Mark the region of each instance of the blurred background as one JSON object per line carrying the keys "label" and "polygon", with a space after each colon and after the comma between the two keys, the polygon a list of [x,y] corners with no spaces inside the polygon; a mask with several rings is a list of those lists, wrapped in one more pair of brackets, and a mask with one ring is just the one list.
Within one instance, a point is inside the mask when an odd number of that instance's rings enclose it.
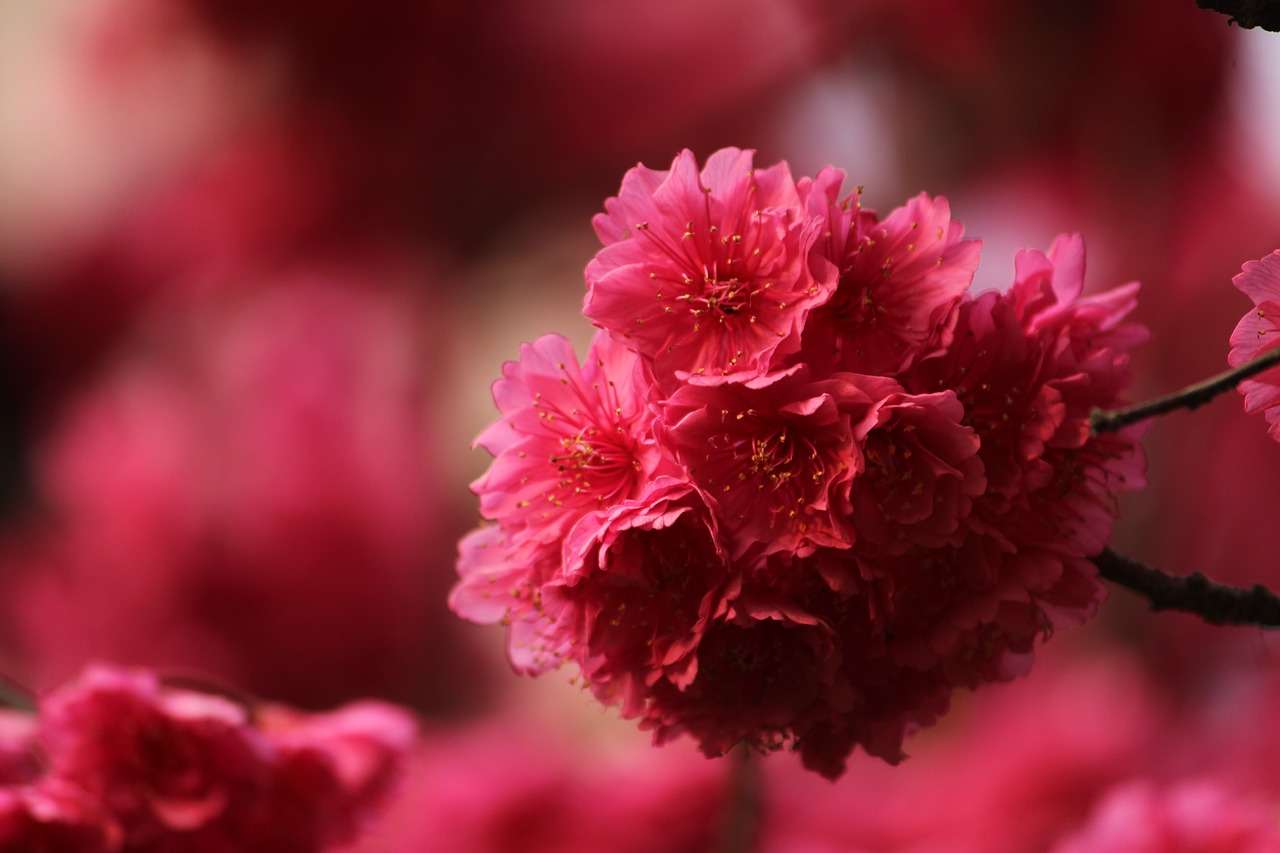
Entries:
{"label": "blurred background", "polygon": [[[1229,284],[1242,263],[1280,247],[1280,34],[1240,30],[1188,0],[650,0],[646,3],[468,0],[0,0],[0,670],[39,692],[72,678],[90,659],[147,665],[315,709],[370,695],[412,706],[423,718],[423,741],[401,797],[359,851],[713,850],[733,802],[728,767],[678,743],[660,749],[564,677],[516,678],[504,662],[502,630],[464,624],[446,609],[457,540],[479,517],[467,485],[489,462],[469,442],[495,415],[487,389],[522,343],[554,330],[586,344],[582,269],[597,247],[589,220],[636,162],[663,169],[680,148],[755,147],[759,165],[787,159],[798,176],[835,163],[883,214],[920,190],[948,196],[954,216],[985,243],[977,289],[1007,284],[1017,247],[1045,247],[1062,230],[1086,235],[1091,288],[1143,281],[1139,317],[1155,334],[1135,360],[1137,400],[1225,370],[1229,334],[1250,303]],[[1030,851],[1087,841],[1108,824],[1240,841],[1277,830],[1280,785],[1280,644],[1262,630],[1207,628],[1191,617],[1150,614],[1136,597],[1117,589],[1093,624],[1053,638],[1028,680],[956,697],[952,714],[911,743],[912,759],[898,769],[858,755],[838,785],[805,774],[784,754],[764,760],[756,818],[761,851]],[[1273,521],[1280,509],[1280,450],[1234,394],[1196,413],[1170,415],[1149,431],[1150,488],[1124,498],[1115,546],[1165,570],[1280,587]]]}

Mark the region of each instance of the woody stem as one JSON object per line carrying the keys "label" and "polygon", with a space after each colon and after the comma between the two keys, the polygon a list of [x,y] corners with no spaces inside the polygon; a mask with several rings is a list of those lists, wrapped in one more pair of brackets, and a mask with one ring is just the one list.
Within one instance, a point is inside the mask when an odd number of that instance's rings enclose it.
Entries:
{"label": "woody stem", "polygon": [[1093,435],[1117,431],[1127,426],[1179,409],[1193,410],[1235,387],[1242,381],[1280,364],[1280,347],[1275,347],[1242,365],[1201,382],[1156,399],[1118,410],[1094,409],[1089,416]]}
{"label": "woody stem", "polygon": [[1198,571],[1186,576],[1171,575],[1107,548],[1092,560],[1098,568],[1101,577],[1135,592],[1148,600],[1153,611],[1171,610],[1195,614],[1213,625],[1253,625],[1272,628],[1280,626],[1280,597],[1261,584],[1246,589],[1228,586],[1211,581]]}

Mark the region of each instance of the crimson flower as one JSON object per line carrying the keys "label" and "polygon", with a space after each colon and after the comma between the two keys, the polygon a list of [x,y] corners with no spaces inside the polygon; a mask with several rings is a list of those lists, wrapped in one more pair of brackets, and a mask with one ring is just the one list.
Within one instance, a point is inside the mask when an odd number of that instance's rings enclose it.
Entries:
{"label": "crimson flower", "polygon": [[480,497],[483,516],[501,522],[513,545],[555,546],[575,522],[585,514],[633,496],[659,466],[662,458],[650,434],[649,383],[633,352],[599,334],[581,366],[568,340],[558,335],[547,335],[521,349],[521,359],[506,363],[503,378],[494,384],[493,394],[502,416],[475,440],[495,457],[492,467],[471,486]]}
{"label": "crimson flower", "polygon": [[974,500],[987,490],[982,461],[977,455],[980,443],[972,428],[961,423],[965,411],[952,391],[919,395],[893,393],[877,408],[875,424],[865,435],[863,450],[866,471],[854,481],[851,518],[862,550],[898,553],[912,546],[939,547],[954,543],[962,521],[967,517]]}
{"label": "crimson flower", "polygon": [[729,148],[714,153],[700,173],[693,153],[685,149],[665,172],[637,166],[626,174],[618,196],[606,202],[606,213],[595,216],[594,227],[605,246],[586,267],[587,290],[583,314],[652,362],[660,384],[668,387],[673,377],[751,375],[766,372],[774,355],[796,350],[808,310],[827,299],[833,285],[832,269],[809,258],[822,223],[805,215],[802,199],[785,163],[756,171],[752,152]]}
{"label": "crimson flower", "polygon": [[838,271],[838,282],[832,297],[812,313],[805,326],[802,358],[814,368],[876,374],[897,372],[948,343],[955,305],[968,290],[978,265],[980,241],[962,239],[963,227],[951,218],[947,200],[920,194],[879,222],[874,213],[860,206],[859,192],[840,198],[843,172],[828,167],[801,188],[811,215],[827,224],[817,245],[819,253]]}
{"label": "crimson flower", "polygon": [[686,384],[673,394],[664,408],[664,440],[714,507],[731,543],[735,559],[752,550],[808,553],[816,546],[849,547],[855,538],[848,491],[863,462],[858,443],[871,425],[872,407],[882,396],[887,380],[851,374],[839,374],[815,381],[803,365],[742,382],[727,382],[716,385]]}
{"label": "crimson flower", "polygon": [[591,689],[607,703],[621,703],[623,716],[636,716],[645,705],[647,695],[660,680],[682,689],[698,675],[701,642],[711,623],[725,614],[739,587],[713,517],[696,490],[684,480],[664,477],[656,480],[640,498],[623,503],[579,524],[568,539],[563,575],[545,589],[547,595],[563,603],[560,621],[578,642],[576,657]]}

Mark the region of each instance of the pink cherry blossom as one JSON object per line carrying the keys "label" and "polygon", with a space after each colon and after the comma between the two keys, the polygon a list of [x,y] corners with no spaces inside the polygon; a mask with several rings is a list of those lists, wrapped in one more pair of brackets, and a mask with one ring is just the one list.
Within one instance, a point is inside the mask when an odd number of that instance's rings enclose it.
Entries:
{"label": "pink cherry blossom", "polygon": [[952,391],[923,395],[893,394],[877,409],[875,425],[865,435],[863,450],[866,471],[853,482],[852,516],[860,551],[898,553],[914,545],[937,547],[955,543],[962,519],[966,518],[975,499],[987,490],[981,459],[977,455],[980,444],[972,428],[961,423],[965,411]]}
{"label": "pink cherry blossom", "polygon": [[[990,487],[982,508],[990,516],[1030,506],[1032,496],[1051,494],[1045,488],[1054,483],[1055,505],[1035,511],[1051,524],[1060,542],[1080,542],[1085,554],[1100,551],[1110,529],[1110,493],[1142,485],[1143,458],[1135,441],[1141,430],[1130,430],[1117,437],[1091,437],[1088,418],[1092,407],[1116,407],[1129,380],[1129,352],[1146,338],[1145,328],[1122,320],[1135,304],[1136,284],[1081,299],[1085,250],[1078,236],[1060,238],[1047,255],[1026,249],[1017,257],[1015,282],[1007,293],[988,292],[961,306],[955,342],[944,356],[923,362],[907,383],[923,390],[955,389],[981,442],[981,453]],[[1102,517],[1084,505],[1091,501],[1108,509]]]}
{"label": "pink cherry blossom", "polygon": [[714,153],[699,173],[693,153],[685,149],[666,172],[638,166],[627,173],[618,196],[606,202],[606,213],[595,216],[595,228],[605,246],[586,267],[587,291],[583,312],[593,322],[652,361],[660,385],[667,386],[673,376],[758,375],[767,371],[775,356],[798,349],[800,330],[810,309],[828,298],[834,282],[830,264],[811,263],[810,254],[822,223],[807,216],[786,163],[755,171],[752,152],[729,148]]}
{"label": "pink cherry blossom", "polygon": [[[1232,334],[1229,361],[1232,366],[1239,366],[1280,345],[1280,249],[1263,258],[1247,262],[1242,266],[1242,272],[1233,278],[1233,284],[1253,301],[1255,308],[1241,319]],[[1239,389],[1245,396],[1245,407],[1248,412],[1263,412],[1270,426],[1270,434],[1280,441],[1280,368],[1274,368],[1239,384]]]}
{"label": "pink cherry blossom", "polygon": [[871,373],[896,373],[948,343],[954,308],[971,284],[979,261],[980,241],[962,240],[963,226],[951,219],[947,200],[920,194],[882,220],[861,206],[858,192],[841,199],[842,171],[827,167],[810,184],[802,180],[800,190],[812,215],[827,222],[817,246],[822,256],[837,268],[839,276],[834,295],[807,319],[801,356],[813,368]]}
{"label": "pink cherry blossom", "polygon": [[650,431],[653,417],[649,409],[649,384],[635,354],[601,334],[588,352],[581,367],[569,341],[559,335],[547,335],[521,349],[521,360],[506,363],[503,378],[493,385],[494,398],[502,417],[475,440],[495,457],[488,471],[471,487],[481,498],[481,514],[501,522],[514,548],[527,544],[555,546],[579,518],[596,509],[632,497],[662,461]]}
{"label": "pink cherry blossom", "polygon": [[580,641],[577,656],[592,691],[606,703],[620,703],[623,717],[638,716],[656,682],[665,680],[682,690],[698,675],[698,646],[712,621],[723,617],[739,586],[710,510],[690,484],[680,479],[658,478],[642,496],[583,520],[568,538],[563,576],[545,589],[546,596],[564,603],[560,619],[572,625],[572,636]]}
{"label": "pink cherry blossom", "polygon": [[715,508],[736,559],[752,549],[806,553],[816,546],[849,547],[856,536],[850,519],[849,487],[863,465],[859,442],[871,426],[872,408],[898,386],[890,380],[845,373],[815,380],[803,365],[741,382],[726,382],[718,385],[688,384],[675,391],[664,408],[664,439]]}
{"label": "pink cherry blossom", "polygon": [[326,714],[307,714],[281,706],[266,706],[258,711],[256,722],[271,744],[274,768],[260,805],[247,815],[233,837],[250,841],[263,850],[313,847],[320,848],[355,838],[371,825],[400,781],[404,760],[415,743],[416,725],[405,711],[384,703],[365,701],[347,705]]}
{"label": "pink cherry blossom", "polygon": [[718,620],[709,628],[699,647],[696,677],[685,687],[669,682],[655,683],[640,727],[653,730],[659,744],[679,734],[691,734],[707,756],[720,756],[742,741],[768,751],[790,742],[803,743],[812,719],[853,710],[854,693],[840,671],[840,646],[828,622],[789,604],[785,599],[744,592],[727,618]]}
{"label": "pink cherry blossom", "polygon": [[1044,355],[1026,335],[1015,308],[1002,293],[987,291],[959,306],[954,341],[943,353],[919,363],[903,377],[904,386],[916,393],[954,392],[965,408],[964,422],[972,427],[980,440],[980,453],[988,486],[985,503],[1011,500],[1050,477],[1048,466],[1040,460],[1046,443],[1056,431],[1064,415],[1060,397],[1053,389],[1046,389],[1038,374]]}
{"label": "pink cherry blossom", "polygon": [[1095,295],[1082,297],[1085,261],[1083,240],[1077,235],[1065,235],[1056,241],[1047,255],[1024,250],[1016,260],[1017,274],[1009,295],[1016,306],[1028,338],[1044,356],[1039,378],[1043,400],[1053,399],[1061,418],[1046,441],[1040,472],[1028,485],[1037,485],[1048,472],[1043,488],[1029,488],[1012,519],[1020,528],[1022,541],[1036,541],[1072,556],[1093,556],[1107,544],[1115,511],[1115,494],[1145,485],[1145,458],[1138,442],[1146,426],[1133,427],[1114,435],[1092,436],[1088,417],[1094,408],[1115,408],[1126,403],[1123,394],[1131,380],[1130,352],[1149,337],[1145,327],[1124,319],[1135,306],[1138,286],[1135,282]]}
{"label": "pink cherry blossom", "polygon": [[895,658],[907,665],[943,665],[949,680],[969,686],[1025,673],[1036,636],[1085,621],[1105,593],[1088,558],[1101,550],[1109,537],[1117,492],[1143,485],[1144,459],[1136,441],[1142,429],[1091,438],[1087,418],[1092,407],[1115,407],[1128,380],[1129,350],[1146,336],[1142,328],[1122,321],[1134,302],[1135,285],[1080,299],[1085,261],[1079,237],[1061,238],[1047,254],[1025,251],[1018,256],[1015,284],[1007,293],[988,292],[960,306],[954,341],[945,354],[922,362],[906,379],[910,387],[954,390],[978,439],[989,488],[975,499],[967,531],[956,547],[913,551],[880,567],[894,586],[894,614]]}
{"label": "pink cherry blossom", "polygon": [[559,561],[545,553],[522,551],[518,554],[509,547],[506,536],[498,526],[486,525],[471,532],[460,541],[457,568],[460,579],[449,595],[449,607],[460,616],[481,624],[502,624],[508,629],[508,657],[516,672],[535,674],[558,667],[567,659],[570,639],[558,623],[552,603],[545,600],[541,588],[561,570]]}

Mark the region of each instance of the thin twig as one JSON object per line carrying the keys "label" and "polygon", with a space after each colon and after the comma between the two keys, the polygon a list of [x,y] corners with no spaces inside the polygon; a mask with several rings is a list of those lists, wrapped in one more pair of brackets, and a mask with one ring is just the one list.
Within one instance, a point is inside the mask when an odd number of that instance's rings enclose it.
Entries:
{"label": "thin twig", "polygon": [[1280,364],[1280,347],[1276,347],[1238,367],[1168,395],[1119,410],[1094,409],[1089,416],[1093,435],[1116,431],[1132,424],[1179,409],[1192,410],[1208,402],[1219,395],[1234,388],[1242,381]]}
{"label": "thin twig", "polygon": [[740,743],[730,755],[731,764],[729,790],[717,850],[721,853],[750,853],[758,848],[758,830],[760,818],[761,794],[760,762],[750,755],[751,750],[746,743]]}
{"label": "thin twig", "polygon": [[1280,598],[1261,583],[1247,589],[1227,586],[1210,580],[1198,571],[1186,576],[1171,575],[1108,549],[1092,559],[1103,578],[1134,591],[1148,600],[1153,611],[1171,610],[1195,614],[1213,625],[1254,625],[1264,627],[1280,627]]}

